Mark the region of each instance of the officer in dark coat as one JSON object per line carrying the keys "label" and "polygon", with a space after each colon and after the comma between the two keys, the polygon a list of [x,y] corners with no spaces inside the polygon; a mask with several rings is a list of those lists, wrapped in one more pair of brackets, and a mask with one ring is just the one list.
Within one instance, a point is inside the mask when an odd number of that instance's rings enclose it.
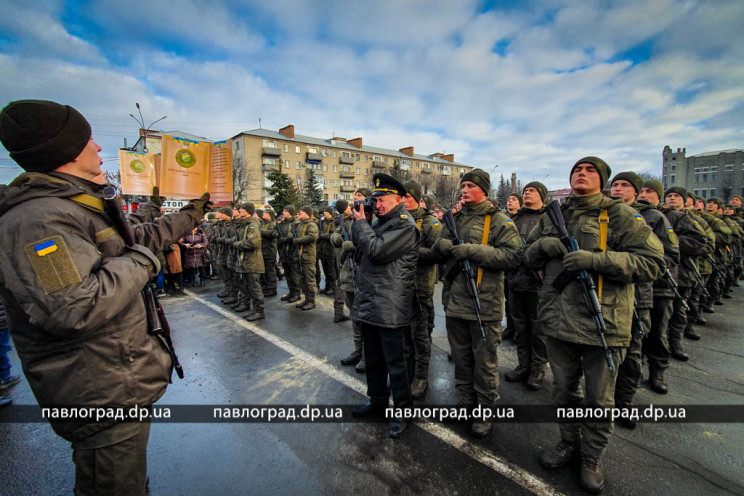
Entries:
{"label": "officer in dark coat", "polygon": [[[401,202],[406,190],[400,182],[385,174],[374,174],[373,179],[375,186],[373,193],[377,221],[370,226],[362,205],[354,209],[355,222],[352,227],[352,235],[356,259],[358,263],[356,292],[352,310],[352,319],[360,324],[363,335],[369,402],[353,409],[352,414],[360,418],[386,410],[391,392],[396,410],[410,407],[412,402],[404,352],[404,334],[410,332],[410,326],[415,287],[411,282],[415,280],[419,243],[419,232],[412,218]],[[404,417],[397,417],[391,422],[390,437],[399,437],[406,429],[409,421]]]}

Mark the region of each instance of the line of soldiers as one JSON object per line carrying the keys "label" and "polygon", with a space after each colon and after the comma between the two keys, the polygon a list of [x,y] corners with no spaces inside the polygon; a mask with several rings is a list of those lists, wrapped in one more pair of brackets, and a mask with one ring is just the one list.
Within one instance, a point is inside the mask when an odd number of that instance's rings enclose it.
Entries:
{"label": "line of soldiers", "polygon": [[[499,398],[498,350],[507,281],[508,305],[517,344],[518,366],[505,374],[506,381],[523,382],[531,391],[543,388],[548,363],[554,378],[553,399],[560,405],[577,405],[630,407],[642,375],[643,357],[648,361],[650,389],[663,395],[669,391],[664,375],[671,359],[689,360],[682,346],[682,338],[701,339],[697,326],[706,324],[703,315],[722,303],[742,275],[742,199],[735,196],[727,206],[715,197],[704,202],[677,186],[664,190],[660,181],[642,179],[633,172],[620,172],[609,181],[611,168],[598,157],[586,157],[576,162],[570,173],[572,195],[559,207],[568,233],[577,241],[577,251],[568,250],[554,221],[544,214],[547,188],[538,181],[527,184],[516,198],[519,207],[505,215],[487,198],[491,177],[477,168],[461,178],[462,195],[451,226],[443,225],[426,205],[419,183],[407,181],[402,202],[419,230],[420,239],[410,331],[405,337],[405,354],[411,397],[420,400],[427,392],[434,310],[433,297],[436,280],[443,282],[442,296],[460,406],[495,406]],[[207,233],[226,289],[219,295],[239,311],[254,306],[248,320],[263,318],[263,297],[276,295],[277,253],[290,291],[281,298],[304,310],[314,309],[320,263],[326,276],[325,293],[334,295],[334,323],[350,320],[343,306],[352,309],[358,277],[352,238],[353,204],[341,199],[315,225],[313,208],[286,206],[277,224],[272,211],[254,212],[251,204],[221,209]],[[605,484],[601,459],[614,429],[610,422],[560,424],[561,441],[540,455],[543,466],[556,469],[581,455],[581,485],[591,492],[601,492]],[[590,273],[604,314],[606,350],[600,343],[594,317],[586,305],[576,274]],[[365,372],[364,347],[359,323],[352,321],[353,351],[340,362]],[[491,419],[474,419],[470,429],[474,436],[487,437],[493,428]],[[262,250],[263,264],[243,264],[249,250]],[[363,187],[355,192],[355,201],[362,201],[372,193]],[[251,273],[263,273],[258,285],[251,285]],[[474,311],[472,287],[478,296],[479,312]],[[462,264],[467,261],[473,278],[469,281]],[[251,240],[260,232],[258,243]]]}

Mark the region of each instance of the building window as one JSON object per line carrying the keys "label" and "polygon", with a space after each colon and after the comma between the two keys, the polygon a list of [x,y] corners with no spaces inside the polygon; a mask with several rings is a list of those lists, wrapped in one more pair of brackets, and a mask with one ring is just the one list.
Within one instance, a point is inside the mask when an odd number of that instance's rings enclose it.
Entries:
{"label": "building window", "polygon": [[323,182],[324,189],[325,187],[326,189],[329,185],[329,183],[328,179],[324,179]]}
{"label": "building window", "polygon": [[708,190],[706,189],[702,189],[701,192],[703,198],[707,198]]}
{"label": "building window", "polygon": [[296,145],[295,148],[295,153],[299,154],[300,152],[301,154],[301,147]]}
{"label": "building window", "polygon": [[236,139],[235,144],[235,150],[240,150],[240,141],[237,141]]}
{"label": "building window", "polygon": [[283,150],[284,152],[288,152],[289,150],[289,146],[288,144],[284,144],[283,146]]}
{"label": "building window", "polygon": [[359,161],[361,156],[359,156],[361,155],[357,153],[355,156],[355,160],[358,161]]}
{"label": "building window", "polygon": [[671,168],[672,171],[676,171],[676,165],[672,165]]}
{"label": "building window", "polygon": [[703,182],[706,183],[708,179],[708,178],[707,174],[704,174],[703,177]]}
{"label": "building window", "polygon": [[302,183],[302,179],[299,177],[296,178],[296,183],[299,185],[303,184]]}
{"label": "building window", "polygon": [[695,173],[699,173],[701,171],[700,167],[696,167],[695,169],[694,167],[694,171]]}
{"label": "building window", "polygon": [[317,154],[317,147],[312,147],[308,146],[308,152],[310,153]]}
{"label": "building window", "polygon": [[348,152],[342,152],[342,157],[344,158],[348,158],[350,157],[350,153]]}
{"label": "building window", "polygon": [[700,174],[699,176],[699,174],[695,174],[694,177],[694,181],[695,183],[699,183]]}
{"label": "building window", "polygon": [[734,165],[732,164],[728,164],[726,165],[725,166],[725,171],[733,171],[734,169]]}
{"label": "building window", "polygon": [[356,168],[356,174],[360,174],[360,168]]}
{"label": "building window", "polygon": [[384,163],[387,164],[388,164],[388,157],[385,157],[384,159]]}
{"label": "building window", "polygon": [[697,189],[694,189],[693,192],[694,195],[699,196],[700,193],[698,192],[701,190]]}
{"label": "building window", "polygon": [[333,150],[335,151],[332,151],[332,156],[333,158],[337,158],[337,151]]}
{"label": "building window", "polygon": [[296,161],[296,169],[301,169],[301,163],[298,161]]}
{"label": "building window", "polygon": [[350,167],[346,166],[343,166],[342,168],[342,172],[350,172]]}
{"label": "building window", "polygon": [[712,166],[710,170],[712,171],[710,172],[717,172],[718,170],[718,166]]}
{"label": "building window", "polygon": [[333,180],[333,186],[336,187],[338,186],[338,180]]}
{"label": "building window", "polygon": [[323,149],[322,151],[322,155],[325,157],[327,157],[329,153],[327,149]]}
{"label": "building window", "polygon": [[265,139],[263,141],[263,147],[276,148],[276,145],[274,141]]}
{"label": "building window", "polygon": [[326,172],[328,171],[328,166],[325,164],[323,164],[323,171]]}
{"label": "building window", "polygon": [[671,177],[671,183],[673,186],[676,182],[676,174],[673,174],[669,177]]}
{"label": "building window", "polygon": [[715,196],[716,192],[716,188],[710,188],[709,192],[711,197]]}
{"label": "building window", "polygon": [[337,165],[333,165],[333,172],[338,172],[338,167]]}
{"label": "building window", "polygon": [[351,186],[351,181],[349,180],[344,180],[343,183],[344,186]]}
{"label": "building window", "polygon": [[282,159],[283,164],[285,169],[289,169],[290,167],[290,162],[291,161]]}
{"label": "building window", "polygon": [[711,182],[716,182],[717,180],[717,173],[711,173]]}
{"label": "building window", "polygon": [[338,194],[334,194],[333,197],[333,199],[334,201],[338,199]]}

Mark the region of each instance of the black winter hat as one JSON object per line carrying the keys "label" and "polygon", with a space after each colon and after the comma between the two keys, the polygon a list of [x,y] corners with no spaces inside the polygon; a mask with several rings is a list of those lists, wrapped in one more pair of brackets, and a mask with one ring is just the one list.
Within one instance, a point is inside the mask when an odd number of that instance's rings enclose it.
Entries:
{"label": "black winter hat", "polygon": [[249,215],[253,215],[256,211],[255,206],[252,202],[248,202],[241,204],[239,207],[246,211]]}
{"label": "black winter hat", "polygon": [[323,212],[327,212],[333,215],[334,209],[333,211],[333,207],[329,206],[327,206],[323,208]]}
{"label": "black winter hat", "polygon": [[284,209],[285,210],[292,216],[296,215],[297,210],[295,206],[291,204],[289,204],[285,206]]}
{"label": "black winter hat", "polygon": [[349,201],[342,199],[336,201],[335,205],[336,211],[342,214],[345,212],[349,205]]}
{"label": "black winter hat", "polygon": [[572,168],[569,175],[569,181],[573,173],[573,170],[579,165],[583,163],[588,163],[593,165],[597,170],[600,176],[600,182],[601,180],[600,188],[603,190],[611,174],[611,168],[605,161],[600,158],[592,156],[588,156],[581,159],[576,162]]}
{"label": "black winter hat", "polygon": [[664,198],[670,194],[670,193],[674,193],[678,194],[684,199],[686,199],[688,195],[686,189],[680,186],[673,186],[669,188],[664,192]]}
{"label": "black winter hat", "polygon": [[634,187],[636,194],[640,194],[643,187],[643,179],[636,173],[632,171],[627,171],[625,172],[621,172],[615,175],[611,180],[610,185],[614,184],[615,181],[620,180],[624,180],[630,183]]}
{"label": "black winter hat", "polygon": [[648,179],[643,183],[643,187],[651,189],[655,191],[658,195],[660,200],[663,198],[664,194],[663,184],[659,181],[654,179]]}
{"label": "black winter hat", "polygon": [[523,198],[521,194],[516,192],[513,192],[509,194],[509,198],[510,197],[514,196],[518,200],[520,207],[523,205]]}
{"label": "black winter hat", "polygon": [[362,194],[365,198],[372,196],[372,192],[369,188],[363,187],[359,187],[355,192],[355,193],[358,192]]}
{"label": "black winter hat", "polygon": [[545,185],[538,181],[532,181],[524,186],[522,190],[522,195],[524,195],[524,191],[529,187],[535,188],[538,192],[544,204],[546,200],[548,190]]}
{"label": "black winter hat", "polygon": [[222,207],[218,209],[218,211],[225,215],[229,216],[227,217],[232,217],[233,215],[233,211],[231,207]]}
{"label": "black winter hat", "polygon": [[0,140],[5,148],[10,152],[10,157],[18,163],[26,172],[49,172],[77,158],[91,139],[91,127],[87,120],[73,107],[49,101],[33,100],[20,100],[9,103],[0,114]]}
{"label": "black winter hat", "polygon": [[482,189],[487,196],[489,194],[490,186],[490,174],[481,169],[473,169],[473,170],[463,175],[461,179],[461,184],[465,181],[469,181],[474,183]]}

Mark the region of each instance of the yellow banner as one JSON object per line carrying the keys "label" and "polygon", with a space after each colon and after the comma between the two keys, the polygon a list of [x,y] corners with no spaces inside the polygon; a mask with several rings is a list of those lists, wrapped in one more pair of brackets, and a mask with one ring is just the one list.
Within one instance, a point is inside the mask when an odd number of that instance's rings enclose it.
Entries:
{"label": "yellow banner", "polygon": [[155,164],[155,154],[146,154],[119,149],[119,165],[121,180],[121,188],[123,194],[134,195],[144,195],[148,196],[152,194],[153,187],[157,184],[157,179]]}
{"label": "yellow banner", "polygon": [[162,135],[162,162],[160,174],[160,195],[175,199],[186,199],[197,198],[207,191],[209,186],[209,172],[212,143],[207,141],[200,142],[175,136]]}
{"label": "yellow banner", "polygon": [[230,203],[233,199],[232,151],[232,140],[214,142],[212,149],[209,179],[209,185],[210,199],[215,202],[226,201]]}

